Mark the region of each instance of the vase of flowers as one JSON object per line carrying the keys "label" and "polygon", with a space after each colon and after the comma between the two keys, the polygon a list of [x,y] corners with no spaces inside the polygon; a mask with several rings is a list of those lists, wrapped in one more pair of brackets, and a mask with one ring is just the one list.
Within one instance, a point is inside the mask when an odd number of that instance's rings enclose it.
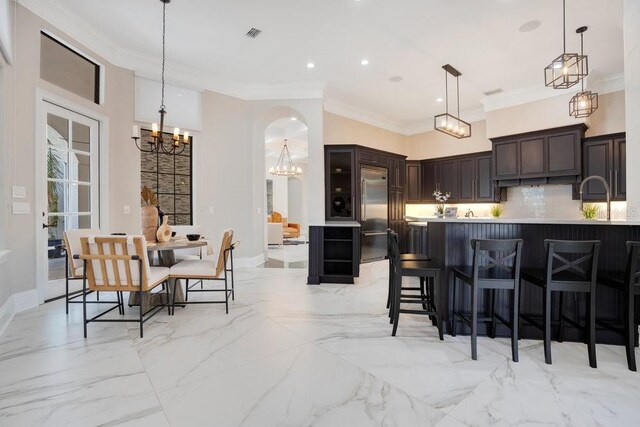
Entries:
{"label": "vase of flowers", "polygon": [[158,210],[156,206],[157,204],[157,195],[152,190],[145,186],[141,190],[141,197],[145,204],[141,209],[141,222],[143,235],[144,235],[147,242],[156,242],[156,234],[158,227]]}
{"label": "vase of flowers", "polygon": [[444,217],[446,201],[451,197],[451,192],[442,193],[440,190],[436,189],[433,194],[436,201],[436,206],[435,215],[440,218]]}

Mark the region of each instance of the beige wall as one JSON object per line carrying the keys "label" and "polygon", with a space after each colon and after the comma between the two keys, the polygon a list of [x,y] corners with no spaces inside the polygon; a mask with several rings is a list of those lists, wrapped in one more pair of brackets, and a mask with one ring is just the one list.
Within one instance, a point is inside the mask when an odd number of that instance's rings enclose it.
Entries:
{"label": "beige wall", "polygon": [[413,135],[408,137],[408,142],[410,150],[408,159],[418,160],[432,158],[436,158],[485,151],[491,150],[491,143],[486,136],[486,121],[471,122],[472,128],[472,136],[464,139],[457,139],[435,130]]}
{"label": "beige wall", "polygon": [[574,93],[568,93],[558,96],[498,110],[490,111],[486,113],[487,130],[486,135],[490,138],[570,125],[578,123],[585,123],[590,127],[586,136],[593,136],[616,132],[625,131],[625,120],[624,91],[599,95],[599,109],[590,117],[586,119],[577,119],[569,115],[569,102]]}
{"label": "beige wall", "polygon": [[364,123],[324,111],[324,144],[354,144],[361,145],[403,155],[409,155],[409,151],[406,136],[386,130]]}
{"label": "beige wall", "polygon": [[[39,201],[35,200],[36,98],[36,87],[70,102],[109,117],[108,140],[100,142],[104,148],[108,148],[109,194],[102,194],[102,201],[108,208],[108,223],[102,224],[105,231],[139,232],[139,153],[130,141],[131,126],[134,116],[134,80],[133,72],[112,66],[105,60],[76,41],[58,31],[50,25],[18,4],[16,12],[17,21],[15,38],[16,46],[15,64],[7,68],[8,87],[11,88],[9,102],[16,107],[8,112],[9,124],[7,145],[2,153],[9,153],[9,160],[3,179],[8,189],[13,185],[25,186],[27,195],[26,201],[31,204],[31,215],[11,215],[9,202],[2,206],[7,219],[6,245],[12,250],[11,261],[8,265],[8,281],[2,286],[10,286],[13,293],[34,289],[37,279],[35,270],[36,242],[36,232],[45,232],[35,226]],[[40,29],[47,29],[105,65],[106,86],[104,105],[97,105],[39,79]],[[131,206],[131,215],[122,215],[124,204]]]}

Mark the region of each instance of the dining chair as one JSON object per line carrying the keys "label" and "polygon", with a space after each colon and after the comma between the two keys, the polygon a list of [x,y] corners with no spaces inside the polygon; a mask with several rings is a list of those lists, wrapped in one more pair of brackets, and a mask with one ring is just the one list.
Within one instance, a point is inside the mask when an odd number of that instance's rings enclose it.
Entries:
{"label": "dining chair", "polygon": [[597,321],[600,325],[624,336],[625,342],[627,361],[629,370],[636,371],[635,347],[637,346],[638,334],[638,321],[636,300],[640,293],[640,242],[628,241],[626,243],[627,257],[625,270],[617,272],[604,272],[598,275],[598,283],[616,290],[621,294],[624,307],[624,324],[622,328],[605,321]]}
{"label": "dining chair", "polygon": [[[81,259],[74,259],[74,256],[82,253],[81,238],[90,236],[101,235],[100,229],[70,229],[63,232],[63,245],[59,248],[64,251],[65,257],[65,308],[66,314],[69,314],[69,304],[82,304],[81,296],[81,291],[70,292],[70,281],[80,281],[84,278],[83,265]],[[88,304],[113,303],[113,301],[100,301],[100,294],[96,291],[96,301],[87,301]],[[121,314],[124,314],[124,304],[121,292],[116,295],[120,305],[119,310]],[[89,291],[90,295],[94,291]]]}
{"label": "dining chair", "polygon": [[[233,229],[223,230],[220,248],[217,260],[184,260],[171,267],[169,274],[172,279],[185,279],[185,299],[184,304],[214,304],[221,303],[225,304],[226,313],[228,313],[228,307],[229,295],[234,300],[233,252],[238,243],[233,242]],[[224,300],[195,300],[189,301],[188,298],[190,292],[224,292]],[[224,281],[224,289],[215,289],[208,288],[194,289],[195,284],[190,285],[189,280],[216,281]],[[173,311],[175,304],[175,297],[171,307]],[[229,281],[231,284],[231,289],[229,289]]]}
{"label": "dining chair", "polygon": [[[147,253],[145,236],[137,235],[135,236],[90,236],[81,238],[82,253],[73,258],[82,261],[84,274],[83,283],[83,313],[84,337],[87,338],[87,324],[93,322],[139,322],[140,337],[143,338],[143,324],[151,318],[166,306],[171,315],[170,299],[170,290],[168,285],[169,267],[162,267],[150,266]],[[86,290],[109,292],[134,292],[139,294],[139,318],[107,319],[101,317],[118,307],[113,307],[102,312],[87,320]],[[145,295],[161,284],[166,297],[165,303],[151,308],[145,312]]]}
{"label": "dining chair", "polygon": [[[543,310],[542,322],[538,322],[531,314],[521,313],[521,319],[543,332],[545,363],[552,364],[551,347],[551,300],[552,292],[560,293],[559,304],[558,341],[562,342],[564,338],[565,323],[569,323],[584,333],[588,349],[589,364],[593,368],[597,368],[595,339],[596,291],[598,259],[601,242],[597,240],[582,241],[574,240],[552,240],[548,239],[544,241],[546,253],[545,270],[533,269],[523,269],[521,279],[540,288],[544,291],[542,304]],[[577,321],[564,315],[564,296],[565,292],[583,293],[587,295],[587,314],[584,325],[580,325]]]}

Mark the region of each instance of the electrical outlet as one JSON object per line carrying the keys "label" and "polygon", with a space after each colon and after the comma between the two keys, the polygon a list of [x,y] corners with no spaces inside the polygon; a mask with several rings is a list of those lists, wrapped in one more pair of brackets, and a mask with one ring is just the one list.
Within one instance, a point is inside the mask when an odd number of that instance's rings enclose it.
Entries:
{"label": "electrical outlet", "polygon": [[214,207],[209,207],[209,214],[214,214]]}
{"label": "electrical outlet", "polygon": [[261,208],[257,208],[257,214],[261,214],[261,210],[262,212]]}
{"label": "electrical outlet", "polygon": [[124,205],[123,210],[124,214],[130,214],[130,206],[128,205]]}

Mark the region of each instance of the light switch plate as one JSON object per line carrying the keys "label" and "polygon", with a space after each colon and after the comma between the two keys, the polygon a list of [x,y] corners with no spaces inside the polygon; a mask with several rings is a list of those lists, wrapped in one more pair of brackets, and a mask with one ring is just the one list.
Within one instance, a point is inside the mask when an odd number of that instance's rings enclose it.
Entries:
{"label": "light switch plate", "polygon": [[12,212],[13,210],[13,214],[20,215],[26,215],[30,214],[30,203],[20,202],[14,202]]}
{"label": "light switch plate", "polygon": [[214,207],[209,207],[209,214],[214,214]]}
{"label": "light switch plate", "polygon": [[130,207],[129,205],[125,205],[124,204],[123,209],[124,214],[130,214]]}
{"label": "light switch plate", "polygon": [[13,186],[12,189],[12,197],[15,199],[22,199],[26,198],[26,188],[23,186]]}

